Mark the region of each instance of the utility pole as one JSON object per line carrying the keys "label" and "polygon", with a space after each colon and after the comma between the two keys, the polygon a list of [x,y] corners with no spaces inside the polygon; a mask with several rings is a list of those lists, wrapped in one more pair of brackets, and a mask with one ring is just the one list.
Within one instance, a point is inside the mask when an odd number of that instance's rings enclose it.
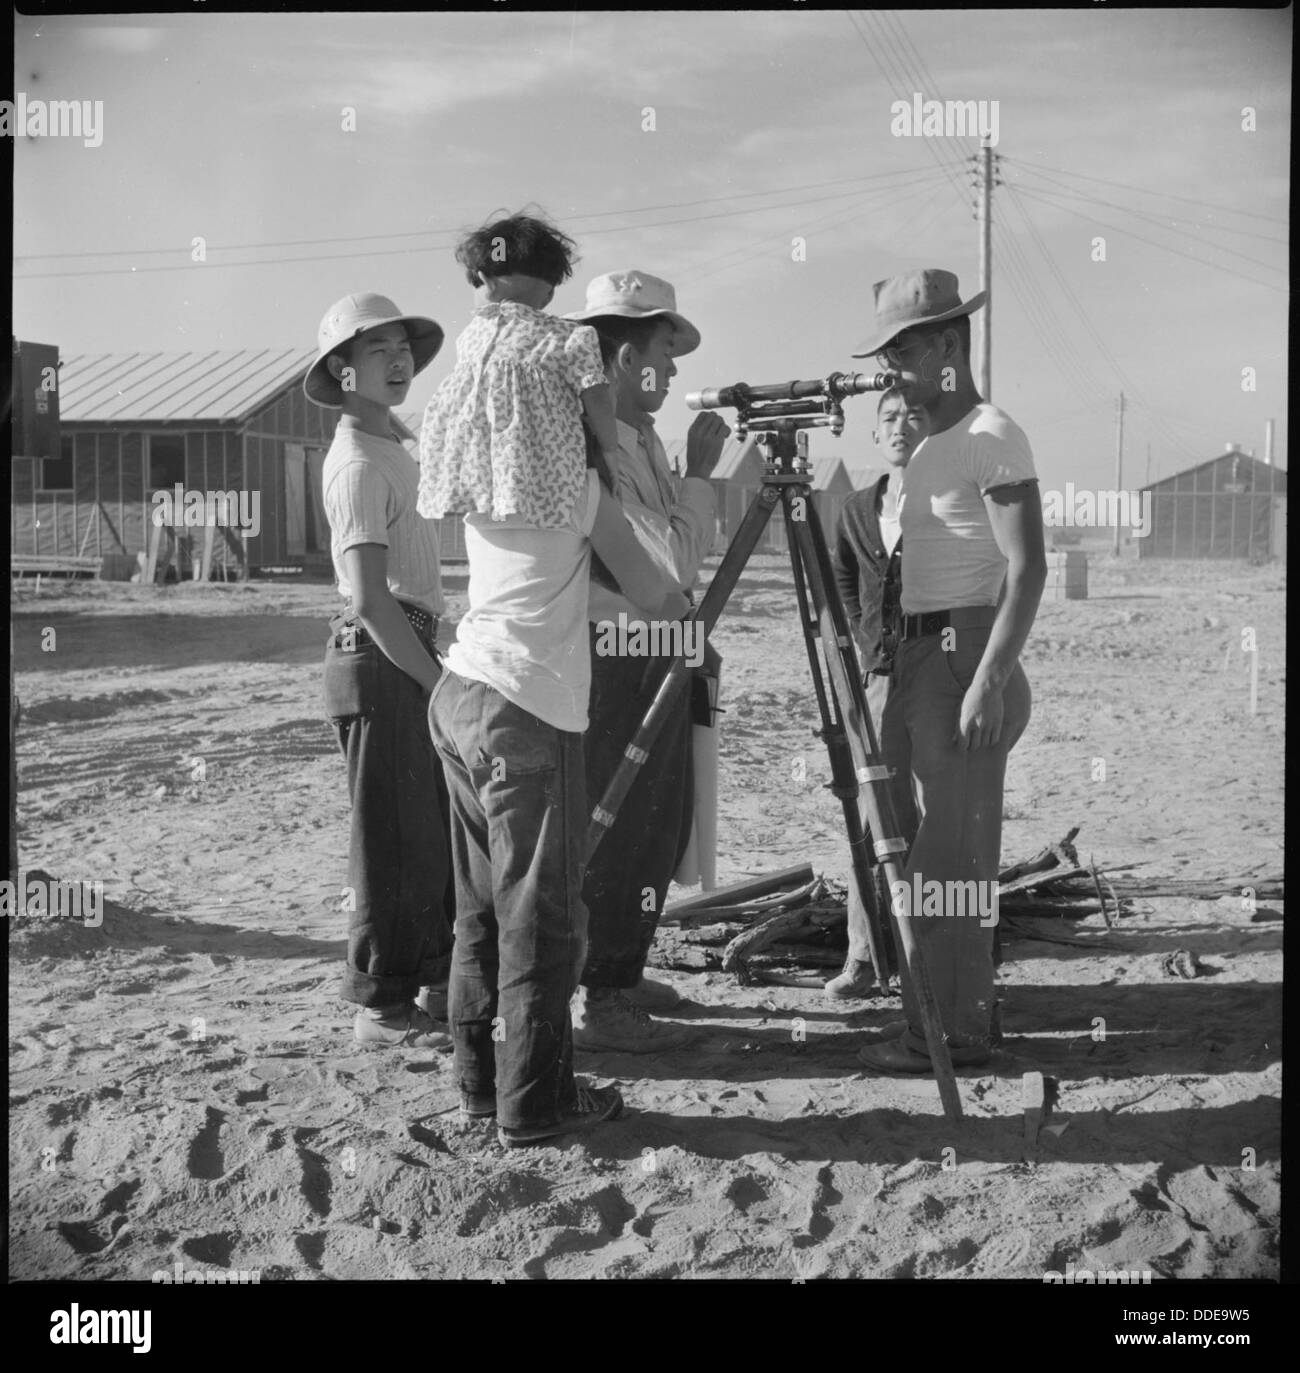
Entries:
{"label": "utility pole", "polygon": [[1119,496],[1122,490],[1123,432],[1123,422],[1125,406],[1124,392],[1120,391],[1117,413],[1117,429],[1115,471],[1115,502],[1114,509],[1116,518],[1113,549],[1115,556],[1119,556],[1120,546]]}
{"label": "utility pole", "polygon": [[[992,216],[991,199],[994,180],[993,149],[986,146],[981,149],[980,193],[978,214],[980,231],[980,267],[979,290],[989,291],[991,283],[991,238]],[[991,401],[991,294],[979,312],[980,326],[980,358],[979,389],[984,401]]]}

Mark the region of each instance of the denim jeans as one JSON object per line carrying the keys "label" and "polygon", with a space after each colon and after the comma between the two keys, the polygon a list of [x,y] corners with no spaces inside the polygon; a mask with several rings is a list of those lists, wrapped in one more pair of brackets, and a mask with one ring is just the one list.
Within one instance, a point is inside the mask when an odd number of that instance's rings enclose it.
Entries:
{"label": "denim jeans", "polygon": [[[1023,669],[1018,664],[1003,691],[1003,724],[999,744],[962,752],[953,741],[962,701],[983,656],[991,629],[959,629],[954,648],[945,653],[940,635],[923,636],[901,643],[894,664],[894,677],[884,714],[882,752],[894,772],[890,785],[901,833],[909,845],[904,878],[915,893],[914,874],[923,882],[976,881],[986,895],[995,892],[1000,862],[1004,778],[1008,754],[1023,732],[1030,718],[1031,694]],[[993,928],[971,914],[928,916],[915,912],[909,923],[925,960],[943,1026],[952,1047],[989,1048],[994,1004]],[[927,1052],[915,991],[903,968],[903,1007],[909,1027],[902,1041],[913,1050]]]}
{"label": "denim jeans", "polygon": [[569,1004],[586,956],[587,912],[581,898],[581,856],[587,821],[582,735],[551,727],[485,684],[444,671],[429,701],[429,728],[444,762],[450,795],[457,915],[449,994],[449,1013],[459,1087],[463,1093],[496,1097],[498,1124],[509,1129],[550,1125],[572,1110],[577,1101]]}
{"label": "denim jeans", "polygon": [[350,651],[333,638],[327,641],[323,681],[324,707],[346,762],[351,809],[347,885],[351,889],[342,998],[363,1007],[393,1006],[412,999],[421,986],[445,982],[450,962],[454,890],[451,880],[449,813],[442,767],[427,734],[425,694],[419,683],[395,666],[364,634]]}
{"label": "denim jeans", "polygon": [[[672,878],[690,841],[693,789],[691,749],[692,721],[689,686],[680,693],[675,709],[653,743],[633,785],[587,868],[582,895],[589,912],[588,955],[581,982],[591,988],[632,988],[640,981]],[[602,656],[596,653],[594,625],[589,729],[584,740],[587,794],[594,807],[613,777],[629,741],[641,723],[671,658]]]}

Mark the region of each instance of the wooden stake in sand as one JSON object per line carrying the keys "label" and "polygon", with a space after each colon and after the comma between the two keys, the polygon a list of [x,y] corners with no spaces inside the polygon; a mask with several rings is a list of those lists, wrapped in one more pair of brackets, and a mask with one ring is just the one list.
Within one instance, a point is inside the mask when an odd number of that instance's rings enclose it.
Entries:
{"label": "wooden stake in sand", "polygon": [[1042,1072],[1033,1071],[1022,1074],[1022,1104],[1024,1115],[1023,1137],[1024,1159],[1031,1162],[1036,1160],[1038,1135],[1042,1124],[1045,1104],[1045,1084]]}

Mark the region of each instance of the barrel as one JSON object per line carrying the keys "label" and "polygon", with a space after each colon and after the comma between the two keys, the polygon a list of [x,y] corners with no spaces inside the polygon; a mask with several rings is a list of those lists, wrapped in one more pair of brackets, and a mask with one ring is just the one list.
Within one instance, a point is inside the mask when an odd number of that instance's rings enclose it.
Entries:
{"label": "barrel", "polygon": [[1077,549],[1050,550],[1047,554],[1047,578],[1043,599],[1052,601],[1087,599],[1087,553]]}

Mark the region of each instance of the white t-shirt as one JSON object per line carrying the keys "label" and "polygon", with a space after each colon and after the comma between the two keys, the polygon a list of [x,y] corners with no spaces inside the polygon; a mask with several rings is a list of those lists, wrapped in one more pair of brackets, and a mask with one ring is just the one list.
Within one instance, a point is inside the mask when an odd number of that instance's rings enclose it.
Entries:
{"label": "white t-shirt", "polygon": [[591,547],[589,536],[595,521],[600,490],[597,472],[590,470],[566,528],[548,529],[516,519],[495,521],[485,514],[469,514],[464,517],[466,550],[469,562],[468,610],[459,623],[456,640],[447,654],[447,665],[459,676],[489,684],[516,705],[562,731],[583,732],[587,729],[591,674],[587,609]]}
{"label": "white t-shirt", "polygon": [[1036,480],[1033,458],[1025,432],[1001,410],[990,403],[979,403],[952,428],[922,440],[902,473],[899,494],[899,514],[902,532],[901,607],[904,613],[914,614],[966,606],[997,605],[1007,563],[994,538],[983,496],[993,488]]}
{"label": "white t-shirt", "polygon": [[419,472],[415,458],[395,439],[385,439],[364,432],[340,420],[322,469],[323,504],[330,528],[332,561],[340,593],[351,600],[352,594],[343,554],[350,548],[364,544],[376,544],[387,548],[387,583],[392,595],[418,604],[440,616],[444,608],[440,574],[440,548],[436,524],[418,514],[416,506]]}

